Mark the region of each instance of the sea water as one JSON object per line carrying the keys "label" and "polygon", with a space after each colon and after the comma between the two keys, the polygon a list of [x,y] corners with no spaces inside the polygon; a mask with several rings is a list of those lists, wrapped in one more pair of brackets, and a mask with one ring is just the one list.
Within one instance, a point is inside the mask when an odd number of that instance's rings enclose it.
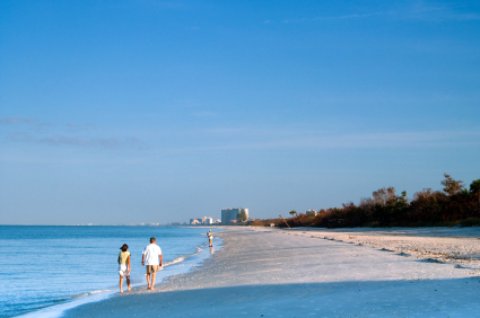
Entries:
{"label": "sea water", "polygon": [[185,272],[196,266],[207,257],[211,251],[207,247],[206,228],[170,227],[95,226],[0,226],[0,279],[2,287],[0,289],[0,317],[12,317],[31,312],[36,313],[40,309],[61,304],[82,303],[97,299],[101,296],[110,295],[118,290],[118,271],[117,258],[120,246],[125,242],[130,246],[132,268],[131,277],[134,286],[145,284],[144,269],[141,265],[141,254],[151,236],[156,236],[164,254],[164,260],[169,266],[159,273],[157,282],[170,275]]}

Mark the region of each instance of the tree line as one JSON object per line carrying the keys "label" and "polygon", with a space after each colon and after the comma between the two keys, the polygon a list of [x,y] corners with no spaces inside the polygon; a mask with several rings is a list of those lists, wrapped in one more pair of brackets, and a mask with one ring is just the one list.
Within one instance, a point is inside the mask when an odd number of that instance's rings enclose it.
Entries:
{"label": "tree line", "polygon": [[465,226],[480,225],[480,179],[474,180],[467,189],[462,181],[453,179],[449,174],[444,174],[444,178],[441,183],[443,187],[442,191],[437,191],[427,188],[414,194],[413,199],[409,200],[406,192],[397,193],[394,187],[384,187],[372,192],[372,197],[364,199],[357,205],[352,202],[344,204],[340,207],[321,209],[317,214],[313,213],[298,214],[295,210],[289,212],[291,216],[287,219],[281,217],[273,219],[251,221],[250,225],[258,225],[269,226],[273,224],[278,227],[299,227],[306,226],[336,228],[341,227],[361,227],[426,226],[443,226],[460,225]]}

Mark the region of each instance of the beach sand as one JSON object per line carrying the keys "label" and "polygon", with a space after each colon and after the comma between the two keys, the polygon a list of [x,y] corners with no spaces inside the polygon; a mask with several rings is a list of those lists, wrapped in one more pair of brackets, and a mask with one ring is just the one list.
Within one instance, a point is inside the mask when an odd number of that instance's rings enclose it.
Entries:
{"label": "beach sand", "polygon": [[157,292],[138,291],[134,293],[80,306],[66,312],[65,317],[201,317],[205,316],[214,317],[480,317],[480,279],[475,269],[418,259],[415,255],[406,256],[372,247],[325,239],[325,232],[305,231],[284,231],[259,228],[255,229],[239,227],[227,230],[221,234],[225,247],[190,273],[173,277],[158,286]]}
{"label": "beach sand", "polygon": [[473,227],[471,228],[447,228],[391,229],[348,229],[326,230],[310,229],[304,230],[300,229],[296,230],[297,234],[312,237],[338,241],[380,249],[384,251],[389,251],[403,255],[408,254],[424,261],[453,264],[459,267],[468,268],[476,272],[480,275],[480,227]]}

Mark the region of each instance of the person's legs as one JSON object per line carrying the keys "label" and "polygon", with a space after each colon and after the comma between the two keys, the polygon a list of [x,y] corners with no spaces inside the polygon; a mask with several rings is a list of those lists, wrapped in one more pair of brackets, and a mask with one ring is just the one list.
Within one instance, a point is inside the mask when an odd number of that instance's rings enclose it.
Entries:
{"label": "person's legs", "polygon": [[148,265],[147,267],[146,279],[147,281],[147,289],[150,289],[151,287],[150,278],[150,274],[148,269]]}
{"label": "person's legs", "polygon": [[131,291],[131,285],[130,276],[127,276],[126,279],[128,291]]}
{"label": "person's legs", "polygon": [[152,271],[151,278],[151,282],[150,289],[153,290],[154,290],[155,286],[156,276],[156,271],[154,271],[153,273]]}
{"label": "person's legs", "polygon": [[120,293],[123,293],[123,276],[121,275],[119,275],[119,283]]}

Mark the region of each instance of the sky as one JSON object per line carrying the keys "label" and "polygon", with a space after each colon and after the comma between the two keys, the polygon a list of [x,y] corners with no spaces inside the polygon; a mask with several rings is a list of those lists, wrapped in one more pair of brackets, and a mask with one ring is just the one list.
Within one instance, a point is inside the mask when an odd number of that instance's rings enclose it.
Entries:
{"label": "sky", "polygon": [[476,1],[205,1],[110,0],[96,1],[4,0],[0,2],[0,224],[135,224],[143,222],[182,222],[204,214],[219,217],[222,207],[247,207],[255,218],[275,217],[292,209],[299,211],[332,207],[364,198],[380,187],[394,186],[398,192],[406,190],[410,196],[424,188],[440,189],[444,171],[466,184],[480,177],[480,3]]}

